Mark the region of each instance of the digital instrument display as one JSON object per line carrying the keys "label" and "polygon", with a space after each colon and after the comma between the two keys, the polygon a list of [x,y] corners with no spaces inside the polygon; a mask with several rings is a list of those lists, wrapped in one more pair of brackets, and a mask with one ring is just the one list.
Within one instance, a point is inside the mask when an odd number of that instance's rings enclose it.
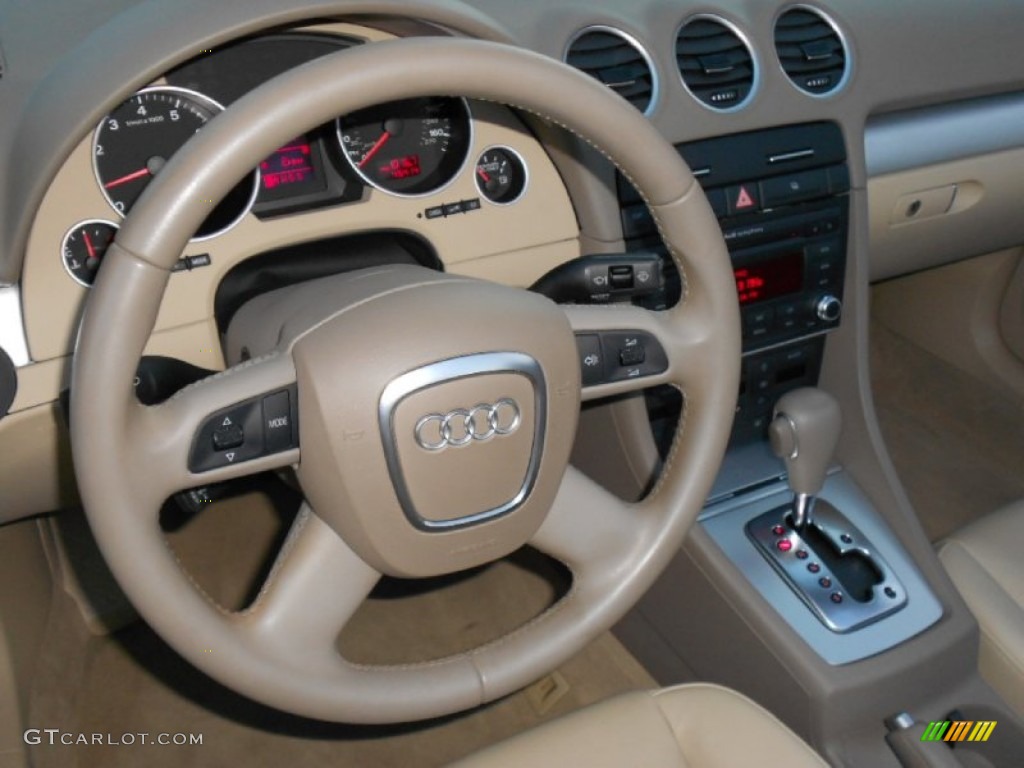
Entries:
{"label": "digital instrument display", "polygon": [[321,173],[318,150],[306,136],[301,136],[276,151],[260,163],[262,186],[261,201],[272,200],[320,192],[326,188],[326,183]]}
{"label": "digital instrument display", "polygon": [[392,159],[387,163],[378,166],[377,171],[379,177],[396,180],[415,177],[420,175],[422,171],[420,161],[420,156],[417,154],[410,154],[399,158]]}
{"label": "digital instrument display", "polygon": [[801,291],[803,286],[803,251],[792,251],[762,261],[734,268],[734,272],[739,302],[743,306],[766,301]]}

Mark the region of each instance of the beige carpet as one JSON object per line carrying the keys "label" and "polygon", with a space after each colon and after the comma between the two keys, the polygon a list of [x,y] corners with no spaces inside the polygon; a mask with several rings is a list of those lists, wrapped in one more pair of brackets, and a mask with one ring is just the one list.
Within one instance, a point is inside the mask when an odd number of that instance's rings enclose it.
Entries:
{"label": "beige carpet", "polygon": [[[33,696],[31,721],[36,727],[88,734],[202,734],[202,746],[84,745],[30,747],[33,764],[41,768],[117,768],[121,766],[245,766],[251,768],[290,766],[438,766],[512,734],[621,691],[654,687],[654,680],[613,637],[607,633],[557,671],[560,677],[468,714],[419,725],[369,728],[333,725],[285,715],[231,693],[198,672],[167,648],[144,624],[136,623],[108,636],[96,637],[88,633],[73,602],[61,592],[57,596]],[[541,612],[564,587],[563,574],[536,556],[525,554],[460,578],[424,583],[387,582],[363,608],[340,640],[348,658],[365,662],[396,662],[435,657],[483,642]],[[252,496],[216,505],[169,538],[203,584],[226,605],[241,606],[287,518],[259,497]]]}
{"label": "beige carpet", "polygon": [[872,323],[871,370],[876,406],[884,438],[902,482],[930,538],[935,542],[972,520],[1024,496],[1024,402],[1016,402],[903,338],[877,321]]}

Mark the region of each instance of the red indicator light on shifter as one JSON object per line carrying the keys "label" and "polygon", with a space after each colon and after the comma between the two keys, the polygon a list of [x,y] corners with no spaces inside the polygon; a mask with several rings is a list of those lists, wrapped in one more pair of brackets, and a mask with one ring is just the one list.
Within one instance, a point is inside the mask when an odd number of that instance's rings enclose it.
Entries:
{"label": "red indicator light on shifter", "polygon": [[777,549],[783,552],[788,552],[792,549],[793,543],[788,539],[782,539],[776,542]]}

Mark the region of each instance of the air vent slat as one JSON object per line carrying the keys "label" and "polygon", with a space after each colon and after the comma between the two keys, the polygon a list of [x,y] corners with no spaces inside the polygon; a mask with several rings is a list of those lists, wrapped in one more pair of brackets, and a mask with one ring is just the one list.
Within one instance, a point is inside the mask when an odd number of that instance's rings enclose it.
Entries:
{"label": "air vent slat", "polygon": [[836,29],[826,17],[817,11],[806,8],[793,8],[780,15],[775,27],[775,45],[780,64],[793,83],[802,90],[813,95],[825,95],[835,90],[844,82],[849,64],[847,53],[842,40]]}
{"label": "air vent slat", "polygon": [[756,78],[756,66],[751,52],[736,30],[720,19],[700,16],[687,21],[679,30],[676,41],[676,62],[684,83],[692,95],[708,107],[718,110],[736,109],[751,96]]}
{"label": "air vent slat", "polygon": [[586,30],[577,36],[568,47],[565,58],[566,63],[584,72],[610,87],[633,104],[642,112],[646,112],[651,105],[654,94],[654,74],[645,53],[631,40],[617,31],[603,28]]}
{"label": "air vent slat", "polygon": [[741,48],[718,54],[711,54],[700,56],[683,56],[677,58],[677,63],[681,71],[694,72],[707,72],[709,68],[718,69],[726,67],[734,68],[749,67],[750,63],[750,58],[746,50]]}

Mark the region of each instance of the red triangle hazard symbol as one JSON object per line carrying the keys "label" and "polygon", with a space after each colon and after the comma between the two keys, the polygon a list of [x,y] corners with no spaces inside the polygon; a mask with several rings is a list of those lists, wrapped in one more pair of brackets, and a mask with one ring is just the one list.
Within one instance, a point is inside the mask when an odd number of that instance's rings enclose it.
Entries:
{"label": "red triangle hazard symbol", "polygon": [[741,187],[735,205],[735,209],[742,209],[752,207],[756,204],[745,187]]}

